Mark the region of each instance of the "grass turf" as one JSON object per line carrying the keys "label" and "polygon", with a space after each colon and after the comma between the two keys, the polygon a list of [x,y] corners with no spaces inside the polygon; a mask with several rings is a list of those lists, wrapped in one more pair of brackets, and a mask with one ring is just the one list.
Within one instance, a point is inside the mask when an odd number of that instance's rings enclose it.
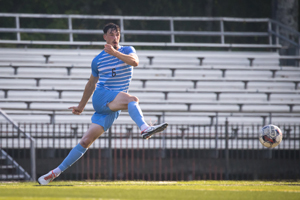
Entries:
{"label": "grass turf", "polygon": [[138,200],[145,199],[149,200],[153,199],[157,200],[161,199],[166,200],[185,199],[203,199],[208,200],[213,199],[248,200],[273,199],[271,200],[282,199],[286,200],[293,199],[300,200],[300,182],[277,182],[255,181],[204,181],[156,182],[134,181],[115,181],[111,182],[93,181],[55,181],[46,186],[41,186],[36,183],[30,182],[0,182],[0,200],[10,200],[15,199],[22,200],[26,200],[30,199],[35,200],[46,199],[57,200],[66,199],[70,200],[74,199],[78,200],[82,199],[87,200],[116,200],[131,199]]}

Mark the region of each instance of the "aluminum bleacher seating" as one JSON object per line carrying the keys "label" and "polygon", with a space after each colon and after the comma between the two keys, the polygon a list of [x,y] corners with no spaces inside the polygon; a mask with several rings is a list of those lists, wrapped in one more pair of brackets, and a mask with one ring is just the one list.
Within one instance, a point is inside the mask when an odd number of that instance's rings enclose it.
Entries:
{"label": "aluminum bleacher seating", "polygon": [[[279,59],[299,59],[295,57],[280,56],[273,52],[204,52],[178,51],[145,51],[139,50],[140,65],[134,69],[134,77],[130,89],[130,93],[139,97],[146,119],[167,121],[172,124],[213,124],[212,119],[217,115],[223,122],[227,116],[233,123],[259,123],[271,114],[273,120],[283,123],[287,123],[299,120],[300,102],[299,88],[300,76],[300,71],[298,67],[284,66],[279,66]],[[15,120],[21,122],[51,122],[61,123],[66,122],[89,122],[93,111],[92,104],[88,104],[82,116],[74,116],[66,108],[77,104],[81,97],[85,85],[90,75],[90,63],[94,56],[98,54],[99,50],[70,49],[66,50],[50,49],[0,49],[0,97],[1,108],[10,113]],[[125,110],[116,123],[133,123]]]}

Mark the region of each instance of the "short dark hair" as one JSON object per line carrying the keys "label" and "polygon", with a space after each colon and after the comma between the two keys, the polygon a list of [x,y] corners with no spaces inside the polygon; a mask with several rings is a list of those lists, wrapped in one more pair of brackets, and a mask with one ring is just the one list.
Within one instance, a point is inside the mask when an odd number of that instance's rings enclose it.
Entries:
{"label": "short dark hair", "polygon": [[109,23],[105,25],[103,29],[104,34],[106,34],[109,29],[114,30],[118,32],[120,32],[120,27],[116,24],[113,23]]}

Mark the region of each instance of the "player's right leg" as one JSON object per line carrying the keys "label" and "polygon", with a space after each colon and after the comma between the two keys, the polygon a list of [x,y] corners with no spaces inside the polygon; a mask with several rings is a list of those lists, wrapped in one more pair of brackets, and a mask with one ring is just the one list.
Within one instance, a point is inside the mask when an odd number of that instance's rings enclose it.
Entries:
{"label": "player's right leg", "polygon": [[167,128],[168,124],[169,123],[164,123],[154,126],[150,126],[145,122],[143,114],[141,109],[139,105],[139,99],[136,97],[126,93],[122,92],[120,92],[115,98],[113,101],[108,104],[109,108],[112,110],[124,110],[128,109],[128,112],[130,116],[136,124],[137,124],[141,131],[141,136],[145,139],[149,139],[153,134],[158,133],[163,131]]}
{"label": "player's right leg", "polygon": [[103,133],[104,133],[104,128],[101,126],[97,124],[92,123],[90,127],[86,133],[83,136],[79,143],[72,149],[68,155],[60,165],[46,174],[38,178],[38,183],[42,185],[46,185],[57,177],[64,171],[71,166],[84,155],[90,145]]}

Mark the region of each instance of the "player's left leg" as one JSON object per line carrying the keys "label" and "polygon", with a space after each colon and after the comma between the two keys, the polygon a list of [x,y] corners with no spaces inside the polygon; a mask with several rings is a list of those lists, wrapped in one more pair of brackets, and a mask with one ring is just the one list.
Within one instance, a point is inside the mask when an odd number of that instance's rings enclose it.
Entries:
{"label": "player's left leg", "polygon": [[71,166],[84,155],[88,148],[104,131],[103,127],[97,124],[91,124],[90,128],[88,130],[83,136],[79,143],[72,149],[68,155],[58,167],[52,170],[38,179],[39,184],[44,185],[46,185],[57,177],[64,171]]}

